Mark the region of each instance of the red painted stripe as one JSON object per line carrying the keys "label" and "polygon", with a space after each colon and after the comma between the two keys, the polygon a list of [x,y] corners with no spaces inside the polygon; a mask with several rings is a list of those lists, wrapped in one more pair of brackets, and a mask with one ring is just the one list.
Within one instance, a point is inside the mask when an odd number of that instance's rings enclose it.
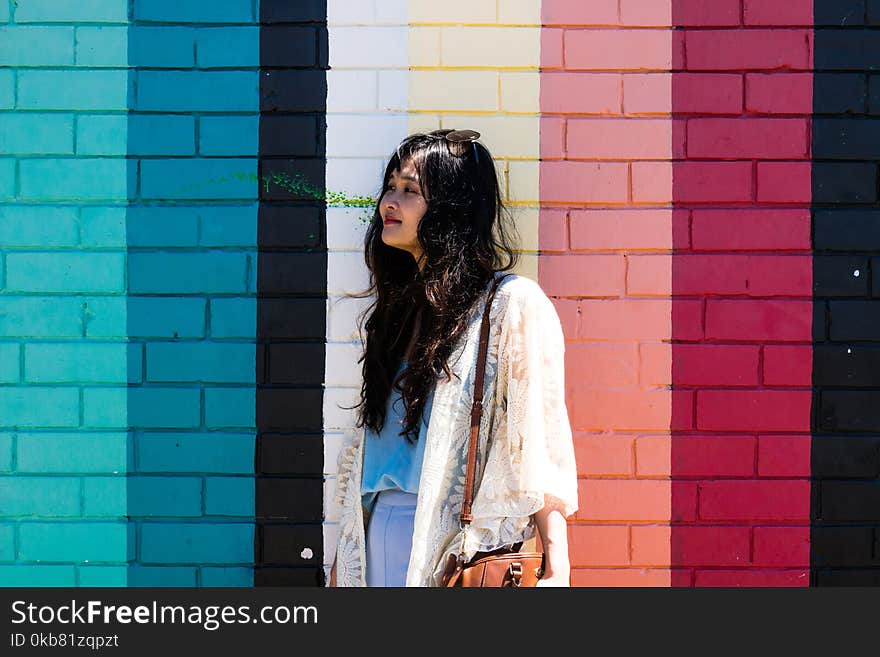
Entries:
{"label": "red painted stripe", "polygon": [[674,586],[808,586],[809,565],[812,266],[809,237],[811,188],[809,140],[812,108],[811,43],[812,0],[777,3],[748,0],[728,0],[710,3],[693,0],[673,0],[673,24],[682,27],[685,66],[672,75],[673,143],[685,143],[683,157],[672,165],[672,201],[678,211],[687,213],[690,230],[673,233],[672,280],[673,312],[672,380],[675,390],[692,395],[694,405],[673,406],[671,452],[672,500],[671,561]]}

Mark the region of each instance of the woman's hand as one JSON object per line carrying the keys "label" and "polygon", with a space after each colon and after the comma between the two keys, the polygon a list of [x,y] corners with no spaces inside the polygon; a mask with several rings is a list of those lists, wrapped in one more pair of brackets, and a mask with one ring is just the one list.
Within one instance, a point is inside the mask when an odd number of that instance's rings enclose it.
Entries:
{"label": "woman's hand", "polygon": [[540,535],[544,553],[544,560],[545,572],[535,585],[541,587],[570,587],[570,566],[567,539],[567,524],[562,512],[562,503],[551,496],[545,496],[545,506],[533,515]]}
{"label": "woman's hand", "polygon": [[556,571],[551,574],[546,574],[539,579],[536,584],[536,587],[570,587],[570,573],[567,571],[564,573],[560,571]]}

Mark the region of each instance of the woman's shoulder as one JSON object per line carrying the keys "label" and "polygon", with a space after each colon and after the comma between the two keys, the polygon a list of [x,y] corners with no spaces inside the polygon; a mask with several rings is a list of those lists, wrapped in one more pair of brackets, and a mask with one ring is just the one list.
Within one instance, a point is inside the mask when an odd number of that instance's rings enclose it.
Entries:
{"label": "woman's shoulder", "polygon": [[512,274],[503,280],[496,294],[501,295],[503,300],[499,305],[498,316],[502,325],[516,324],[532,326],[534,331],[539,332],[546,341],[564,341],[564,336],[560,317],[555,305],[536,281],[522,274]]}
{"label": "woman's shoulder", "polygon": [[[500,284],[496,295],[504,299],[506,305],[514,304],[524,308],[532,308],[537,310],[553,308],[552,302],[541,287],[535,280],[521,274],[509,273]],[[500,277],[504,273],[500,273],[495,275]]]}

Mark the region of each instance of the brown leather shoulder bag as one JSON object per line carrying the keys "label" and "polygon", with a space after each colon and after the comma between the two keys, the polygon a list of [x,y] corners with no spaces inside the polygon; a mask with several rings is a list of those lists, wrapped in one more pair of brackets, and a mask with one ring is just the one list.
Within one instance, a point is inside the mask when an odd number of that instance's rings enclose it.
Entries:
{"label": "brown leather shoulder bag", "polygon": [[[534,587],[543,574],[544,554],[540,552],[520,552],[521,543],[487,552],[478,552],[470,561],[465,562],[462,549],[458,555],[449,555],[441,580],[441,587]],[[461,545],[463,550],[468,525],[472,522],[471,508],[473,500],[477,450],[482,408],[483,388],[488,345],[490,308],[499,284],[509,273],[496,279],[488,295],[481,325],[471,419],[465,484],[460,523],[462,531]]]}

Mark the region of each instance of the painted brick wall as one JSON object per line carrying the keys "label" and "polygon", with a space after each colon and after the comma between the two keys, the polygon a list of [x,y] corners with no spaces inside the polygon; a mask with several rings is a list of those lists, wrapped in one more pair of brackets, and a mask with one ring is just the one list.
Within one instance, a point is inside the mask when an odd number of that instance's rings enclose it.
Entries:
{"label": "painted brick wall", "polygon": [[[209,5],[143,0],[135,3],[128,43],[134,90],[127,131],[129,159],[137,162],[137,187],[128,197],[128,315],[130,351],[144,358],[142,385],[128,388],[128,425],[133,435],[135,460],[127,484],[129,516],[137,534],[133,570],[142,569],[140,579],[165,585],[251,585],[254,537],[254,474],[257,190],[259,28],[254,3],[244,0]],[[183,338],[165,304],[178,309],[192,333]],[[156,412],[157,404],[166,407],[171,417]]]}
{"label": "painted brick wall", "polygon": [[[400,137],[440,127],[478,129],[493,152],[523,240],[520,272],[537,280],[556,306],[566,335],[566,392],[580,474],[580,509],[569,523],[574,585],[783,585],[876,583],[878,541],[874,279],[877,193],[875,0],[768,2],[757,0],[363,0],[235,0],[213,4],[147,0],[0,0],[0,585],[311,585],[333,558],[338,513],[332,497],[338,443],[358,387],[356,316],[367,303],[343,299],[366,285],[362,248],[365,209],[319,198],[363,200],[377,193],[384,162]],[[302,175],[320,191],[284,188],[278,174]]]}
{"label": "painted brick wall", "polygon": [[[675,235],[672,268],[673,321],[672,382],[681,402],[673,407],[671,459],[673,524],[671,544],[674,585],[719,586],[805,586],[809,585],[810,451],[812,259],[810,249],[810,137],[812,82],[812,0],[773,6],[751,0],[714,3],[674,3],[673,21],[682,27],[682,72],[673,76],[674,143],[681,149],[673,168],[672,200],[690,227]],[[700,313],[688,314],[695,304]]]}
{"label": "painted brick wall", "polygon": [[255,512],[256,528],[254,586],[314,586],[323,583],[323,404],[325,373],[327,276],[326,194],[327,10],[326,0],[292,3],[281,0],[262,0],[260,7],[260,204],[258,216],[259,251],[257,321],[258,350],[256,495]]}
{"label": "painted brick wall", "polygon": [[[409,29],[406,2],[394,7],[381,2],[350,3],[343,0],[329,0],[327,4],[328,39],[330,46],[328,55],[326,132],[327,150],[326,189],[349,197],[376,197],[390,149],[408,134]],[[357,332],[357,315],[365,309],[370,300],[345,299],[344,295],[366,289],[368,282],[363,256],[363,240],[372,209],[365,207],[330,207],[327,211],[327,245],[328,249],[326,383],[323,411],[324,423],[324,562],[327,578],[334,559],[338,532],[339,510],[335,504],[336,464],[343,430],[354,424],[354,413],[342,408],[355,405],[360,390],[358,361],[361,346]]]}
{"label": "painted brick wall", "polygon": [[542,4],[541,136],[542,140],[539,282],[556,305],[566,336],[566,400],[574,436],[580,481],[580,507],[569,525],[573,585],[669,585],[670,478],[671,338],[670,262],[673,233],[681,221],[670,207],[672,163],[671,76],[674,48],[669,3],[609,2],[577,3],[545,0]]}
{"label": "painted brick wall", "polygon": [[87,1],[1,0],[0,13],[0,253],[2,260],[0,332],[0,584],[11,585],[248,585],[252,582],[255,335],[257,87],[259,52],[254,3],[249,0],[195,6],[157,0],[93,0]]}
{"label": "painted brick wall", "polygon": [[584,4],[549,0],[543,1],[542,78],[541,252],[538,281],[555,300],[568,335],[567,398],[581,471],[581,506],[570,528],[575,583],[587,585],[807,585],[809,533],[809,394],[811,262],[809,241],[811,2],[770,10],[764,3],[616,0]]}
{"label": "painted brick wall", "polygon": [[820,586],[876,586],[880,581],[880,529],[880,506],[876,495],[880,470],[877,360],[878,320],[878,191],[877,182],[880,136],[877,130],[880,80],[875,73],[880,7],[877,3],[814,1],[815,39],[812,144],[814,162],[812,175],[814,244],[813,403],[811,546],[812,585]]}
{"label": "painted brick wall", "polygon": [[124,403],[108,404],[106,394],[120,391],[129,380],[141,381],[140,359],[125,342],[126,265],[124,208],[131,180],[123,157],[102,157],[95,121],[115,121],[124,156],[126,105],[131,82],[125,55],[99,48],[95,36],[105,30],[126,37],[129,11],[125,2],[66,4],[60,12],[48,2],[3,3],[0,42],[4,99],[0,130],[0,161],[2,188],[3,314],[0,329],[4,357],[0,406],[4,452],[0,512],[3,518],[3,544],[0,580],[6,585],[66,585],[106,580],[107,568],[83,565],[85,561],[123,565],[132,555],[124,513],[124,482],[113,475],[127,470],[131,439],[124,429],[101,420],[126,409]]}
{"label": "painted brick wall", "polygon": [[496,160],[503,197],[513,212],[520,238],[521,260],[517,272],[537,280],[538,218],[538,164],[541,154],[541,135],[539,114],[540,42],[540,0],[519,0],[508,2],[493,0],[460,1],[436,3],[425,0],[409,0],[410,37],[409,131],[443,128],[469,128],[479,131]]}

